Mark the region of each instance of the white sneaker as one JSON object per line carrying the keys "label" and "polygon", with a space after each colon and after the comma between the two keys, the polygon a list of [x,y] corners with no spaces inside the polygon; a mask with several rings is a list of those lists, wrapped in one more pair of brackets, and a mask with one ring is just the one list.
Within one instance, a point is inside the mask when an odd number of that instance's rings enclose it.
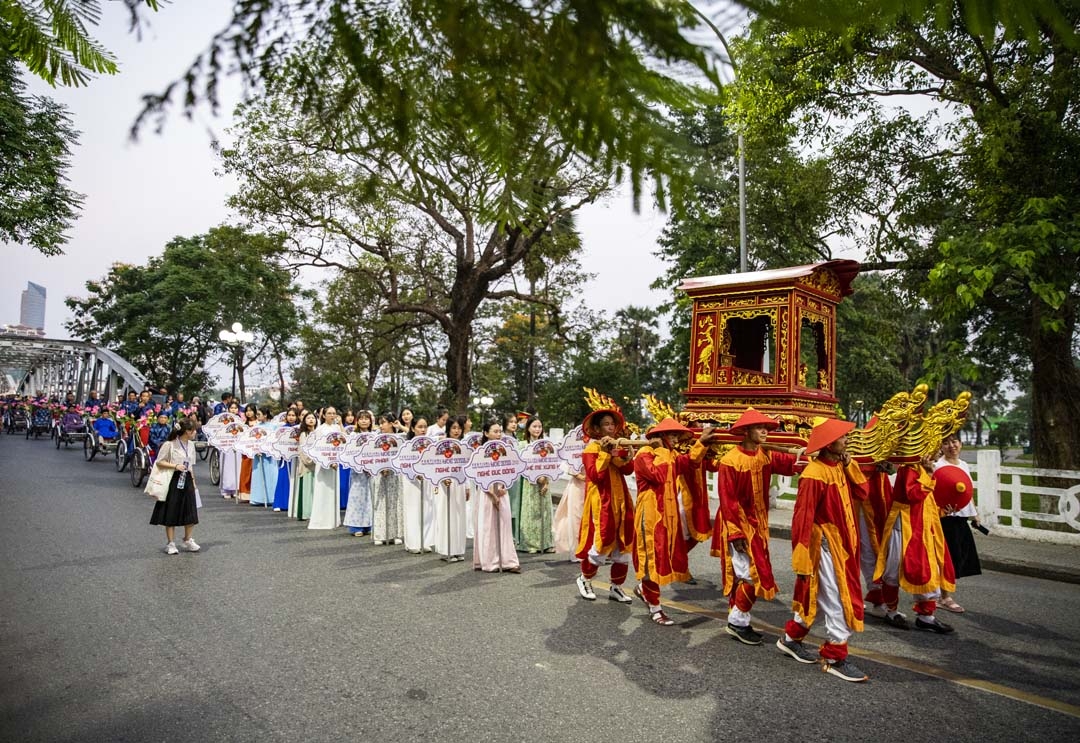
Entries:
{"label": "white sneaker", "polygon": [[887,615],[887,606],[880,604],[872,605],[866,610],[869,615],[879,619],[885,619]]}
{"label": "white sneaker", "polygon": [[184,551],[193,552],[197,552],[202,548],[192,539],[182,540],[181,546]]}
{"label": "white sneaker", "polygon": [[617,601],[618,603],[629,604],[633,602],[632,597],[626,594],[619,585],[613,585],[609,592],[609,600]]}
{"label": "white sneaker", "polygon": [[576,580],[576,584],[580,595],[585,599],[591,601],[596,600],[596,596],[591,585],[591,581],[579,574]]}
{"label": "white sneaker", "polygon": [[174,542],[168,542],[164,550],[166,554],[171,555],[175,555],[180,553],[176,546]]}

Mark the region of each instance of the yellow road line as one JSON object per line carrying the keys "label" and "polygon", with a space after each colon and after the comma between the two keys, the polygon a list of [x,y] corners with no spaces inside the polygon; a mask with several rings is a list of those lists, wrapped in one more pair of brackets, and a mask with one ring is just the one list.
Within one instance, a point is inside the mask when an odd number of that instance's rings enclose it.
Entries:
{"label": "yellow road line", "polygon": [[[964,676],[942,668],[911,659],[852,646],[848,651],[851,655],[896,668],[947,681],[961,686],[986,692],[1045,709],[1080,718],[1080,706],[1063,702],[996,683]],[[711,618],[726,622],[727,618],[726,612],[712,610],[689,603],[675,600],[662,600],[661,605],[687,613]],[[755,627],[780,635],[784,633],[784,628],[755,620]],[[610,584],[601,581],[592,580],[593,586],[609,590]]]}

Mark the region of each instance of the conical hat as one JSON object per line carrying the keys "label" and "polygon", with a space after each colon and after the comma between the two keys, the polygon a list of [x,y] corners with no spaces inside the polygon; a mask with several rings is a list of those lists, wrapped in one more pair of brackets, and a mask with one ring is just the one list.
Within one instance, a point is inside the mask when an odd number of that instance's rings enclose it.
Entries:
{"label": "conical hat", "polygon": [[646,438],[668,433],[676,433],[685,436],[692,436],[693,432],[688,428],[677,422],[674,418],[668,417],[656,425],[646,431]]}
{"label": "conical hat", "polygon": [[593,422],[600,414],[611,414],[615,419],[616,434],[625,428],[625,418],[618,409],[603,408],[592,411],[588,414],[583,421],[582,426],[582,430],[586,435],[591,436],[591,431],[593,426]]}
{"label": "conical hat", "polygon": [[835,419],[818,419],[812,431],[804,454],[809,455],[826,447],[851,431],[856,427],[856,423]]}
{"label": "conical hat", "polygon": [[934,492],[934,499],[940,507],[951,505],[958,511],[971,502],[974,488],[971,478],[960,466],[945,464],[935,470],[933,474],[935,483]]}
{"label": "conical hat", "polygon": [[779,427],[779,422],[774,419],[755,410],[754,408],[750,407],[732,425],[729,430],[733,433],[737,433],[744,428],[756,425],[762,425],[767,426],[769,430],[773,430]]}

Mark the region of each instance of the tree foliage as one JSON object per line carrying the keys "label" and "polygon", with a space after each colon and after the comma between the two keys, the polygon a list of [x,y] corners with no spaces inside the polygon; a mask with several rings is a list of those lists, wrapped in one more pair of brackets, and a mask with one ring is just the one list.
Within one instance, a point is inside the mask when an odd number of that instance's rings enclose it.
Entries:
{"label": "tree foliage", "polygon": [[[839,169],[860,173],[865,188],[844,205],[851,221],[867,227],[853,236],[873,256],[913,268],[911,288],[926,297],[945,322],[962,325],[964,337],[993,364],[1000,379],[1031,370],[1036,459],[1045,467],[1080,467],[1080,376],[1074,363],[1077,351],[1076,307],[1080,292],[1080,247],[1076,219],[1080,189],[1075,163],[1080,151],[1080,122],[1075,115],[1080,67],[1074,44],[1080,9],[1073,3],[1052,3],[1068,26],[1048,22],[1021,35],[971,22],[971,3],[949,3],[946,23],[939,12],[885,17],[874,14],[831,32],[759,21],[740,53],[747,72],[740,81],[737,107],[751,135],[784,128],[826,148]],[[893,105],[898,96],[924,99],[922,116]]]}
{"label": "tree foliage", "polygon": [[45,254],[59,254],[68,238],[66,233],[76,218],[84,197],[68,187],[67,180],[71,151],[79,137],[65,108],[47,97],[26,95],[25,85],[18,75],[13,58],[0,48],[0,241],[27,245]]}
{"label": "tree foliage", "polygon": [[[42,0],[38,2],[23,0],[0,0],[0,47],[24,63],[30,71],[50,84],[75,87],[87,85],[94,74],[117,74],[117,62],[113,55],[90,35],[89,28],[99,24],[101,17],[101,3],[97,0]],[[133,30],[141,24],[140,10],[143,6],[156,11],[159,7],[159,0],[124,0]]]}
{"label": "tree foliage", "polygon": [[279,265],[283,237],[249,233],[239,227],[213,227],[207,234],[170,240],[161,256],[151,258],[144,267],[116,263],[104,277],[86,282],[87,298],[68,297],[65,302],[75,317],[64,325],[75,337],[107,346],[131,361],[154,384],[193,393],[208,388],[207,363],[216,357],[230,364],[232,354],[218,339],[218,333],[239,321],[255,334],[255,341],[244,351],[249,365],[275,344],[284,349],[299,329],[300,316],[296,301],[302,292],[292,283],[291,274]]}
{"label": "tree foliage", "polygon": [[[426,126],[405,145],[393,132],[392,118],[365,80],[354,76],[344,64],[340,76],[321,81],[322,104],[336,111],[333,117],[296,108],[311,57],[303,54],[291,62],[267,101],[243,109],[237,146],[222,152],[226,170],[241,179],[241,189],[230,202],[253,220],[290,233],[292,260],[361,277],[377,290],[382,311],[437,326],[446,338],[444,365],[448,403],[462,409],[472,393],[473,323],[485,302],[512,298],[556,309],[551,301],[533,294],[517,283],[573,250],[576,238],[560,237],[560,231],[574,233],[569,215],[607,191],[607,180],[583,163],[573,144],[557,138],[542,120],[535,120],[529,134],[504,145],[513,149],[514,170],[508,172],[488,150],[484,136],[470,128],[462,117],[431,110]],[[461,73],[447,74],[439,58],[402,30],[402,58],[386,60],[385,74],[391,75],[406,58],[430,84],[458,90],[466,86]]]}

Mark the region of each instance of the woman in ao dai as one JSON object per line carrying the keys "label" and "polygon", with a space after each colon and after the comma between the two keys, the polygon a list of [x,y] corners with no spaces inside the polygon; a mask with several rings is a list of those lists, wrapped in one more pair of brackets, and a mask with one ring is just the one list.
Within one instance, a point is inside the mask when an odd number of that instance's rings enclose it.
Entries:
{"label": "woman in ao dai", "polygon": [[[351,478],[352,472],[350,467],[341,464],[338,468],[340,483],[339,493],[340,497],[339,506],[342,511],[346,510],[348,502],[348,497],[351,485]],[[339,422],[343,428],[356,425],[356,417],[354,411],[350,408],[345,411]]]}
{"label": "woman in ao dai", "polygon": [[[375,544],[401,544],[404,536],[404,519],[401,495],[401,476],[395,472],[385,471],[372,477],[372,504],[374,512],[372,535]],[[396,419],[393,413],[382,413],[377,420],[381,434],[394,434]]]}
{"label": "woman in ao dai", "polygon": [[[436,551],[451,563],[464,560],[466,542],[466,504],[469,497],[467,487],[452,480],[443,480],[435,491],[435,529]],[[449,419],[446,425],[446,438],[460,440],[464,433],[465,416],[457,416]]]}
{"label": "woman in ao dai", "polygon": [[[370,533],[372,525],[373,515],[371,491],[371,476],[363,470],[353,470],[351,475],[347,506],[343,522],[353,536],[364,536]],[[368,410],[362,410],[357,413],[355,427],[356,432],[373,432],[373,413]]]}
{"label": "woman in ao dai", "polygon": [[[219,451],[220,473],[219,489],[224,499],[230,499],[236,496],[238,492],[242,457],[238,451],[232,449],[228,451]],[[229,404],[227,411],[235,416],[240,414],[240,405],[234,401]]]}
{"label": "woman in ao dai", "polygon": [[554,515],[553,525],[555,550],[560,553],[569,553],[570,562],[581,562],[575,555],[578,544],[585,497],[585,476],[583,471],[574,472],[565,461],[562,465],[563,472],[568,475],[569,479]]}
{"label": "woman in ao dai", "polygon": [[[332,529],[340,525],[340,478],[337,464],[325,467],[316,462],[315,467],[312,494],[312,509],[308,529]],[[332,431],[344,432],[334,407],[328,407],[323,410],[323,421],[315,430],[313,436],[318,439]]]}
{"label": "woman in ao dai", "polygon": [[[405,527],[405,546],[410,552],[417,553],[431,551],[435,543],[435,519],[432,487],[427,481],[417,475],[413,480],[402,475],[401,479]],[[425,417],[415,417],[410,426],[408,441],[419,436],[426,436],[428,427]]]}
{"label": "woman in ao dai", "polygon": [[[292,487],[292,472],[295,467],[295,458],[286,460],[273,460],[277,466],[276,475],[276,484],[272,504],[274,512],[288,511]],[[299,422],[297,412],[293,407],[286,412],[284,427],[295,427]]]}
{"label": "woman in ao dai", "polygon": [[[552,509],[548,477],[541,478],[535,485],[523,477],[519,479],[520,491],[520,510],[517,521],[518,533],[517,545],[520,550],[532,554],[554,552],[554,547]],[[525,436],[520,448],[524,448],[544,437],[544,429],[541,420],[536,416],[531,416],[525,427]]]}
{"label": "woman in ao dai", "polygon": [[300,448],[294,474],[294,480],[288,515],[299,520],[306,520],[310,518],[312,507],[312,494],[314,483],[314,473],[315,463],[303,450],[308,437],[314,436],[314,432],[317,426],[317,418],[313,412],[303,412],[300,427],[301,431],[298,444]]}
{"label": "woman in ao dai", "polygon": [[[275,460],[267,454],[258,454],[253,458],[252,469],[251,504],[255,506],[269,507],[273,500],[277,482],[277,469]],[[271,416],[267,408],[257,410],[256,425],[266,429],[268,436],[276,426],[272,426],[269,422]]]}
{"label": "woman in ao dai", "polygon": [[[241,503],[250,503],[252,487],[253,465],[253,459],[241,454],[237,499]],[[257,407],[254,403],[250,403],[244,407],[244,422],[249,428],[257,425]]]}
{"label": "woman in ao dai", "polygon": [[[476,516],[475,535],[473,545],[473,569],[488,572],[521,572],[513,538],[508,488],[496,483],[491,489],[477,495],[475,509]],[[487,422],[484,427],[484,443],[502,440],[502,426],[496,418]]]}

